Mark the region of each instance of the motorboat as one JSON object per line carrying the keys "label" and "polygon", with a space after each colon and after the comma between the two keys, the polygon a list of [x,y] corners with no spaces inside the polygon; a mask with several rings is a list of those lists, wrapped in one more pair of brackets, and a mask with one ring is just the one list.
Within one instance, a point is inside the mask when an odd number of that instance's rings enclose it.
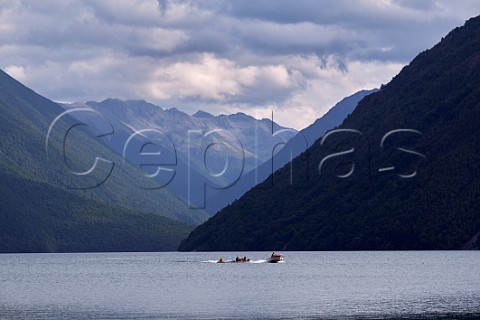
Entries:
{"label": "motorboat", "polygon": [[266,260],[267,263],[276,263],[284,260],[282,254],[278,254],[272,253],[272,255],[268,258]]}

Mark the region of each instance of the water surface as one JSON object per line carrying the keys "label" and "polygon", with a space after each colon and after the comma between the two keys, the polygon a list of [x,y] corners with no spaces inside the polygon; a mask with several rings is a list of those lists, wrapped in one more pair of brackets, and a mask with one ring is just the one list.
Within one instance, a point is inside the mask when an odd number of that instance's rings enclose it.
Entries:
{"label": "water surface", "polygon": [[480,251],[465,251],[445,252],[433,251],[429,252],[285,252],[285,262],[277,264],[257,263],[237,263],[215,264],[207,261],[222,257],[226,259],[247,256],[259,262],[270,254],[265,252],[199,253],[93,253],[71,254],[22,254],[0,255],[0,319],[232,319],[431,319],[480,319]]}

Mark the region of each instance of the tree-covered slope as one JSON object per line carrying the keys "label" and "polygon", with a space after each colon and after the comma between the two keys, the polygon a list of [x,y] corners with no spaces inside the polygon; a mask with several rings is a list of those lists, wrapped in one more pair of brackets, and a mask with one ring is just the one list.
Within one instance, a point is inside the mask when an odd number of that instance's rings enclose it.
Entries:
{"label": "tree-covered slope", "polygon": [[0,194],[0,252],[69,252],[112,251],[173,251],[193,227],[180,222],[156,215],[136,212],[132,210],[85,198],[44,183],[36,182],[1,173]]}
{"label": "tree-covered slope", "polygon": [[[289,165],[285,166],[274,175],[274,186],[260,185],[197,228],[180,246],[181,250],[353,250],[368,249],[446,249],[479,248],[478,235],[480,228],[480,85],[480,18],[469,19],[463,27],[454,30],[433,48],[420,54],[391,81],[378,92],[364,98],[337,131],[319,140],[307,151],[295,159],[296,166],[308,166],[310,182],[307,188],[292,188],[289,183]],[[334,153],[347,152],[353,148],[353,152],[340,155]]]}

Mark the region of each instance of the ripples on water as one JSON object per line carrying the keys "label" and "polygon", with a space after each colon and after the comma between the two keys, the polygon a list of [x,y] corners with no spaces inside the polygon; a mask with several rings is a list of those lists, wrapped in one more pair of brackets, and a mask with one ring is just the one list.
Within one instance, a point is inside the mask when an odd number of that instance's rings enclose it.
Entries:
{"label": "ripples on water", "polygon": [[[262,263],[269,253],[254,252],[212,253],[118,253],[96,254],[40,254],[0,255],[0,319],[243,319],[480,319],[480,251],[441,252],[285,252],[285,263],[276,264]],[[231,259],[237,256],[246,256],[252,259],[252,263],[208,263],[220,258]]]}

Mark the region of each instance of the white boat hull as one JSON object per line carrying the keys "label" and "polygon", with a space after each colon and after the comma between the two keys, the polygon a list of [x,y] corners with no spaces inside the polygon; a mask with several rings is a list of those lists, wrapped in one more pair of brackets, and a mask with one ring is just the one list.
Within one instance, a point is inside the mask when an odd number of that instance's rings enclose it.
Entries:
{"label": "white boat hull", "polygon": [[283,256],[274,256],[269,258],[265,261],[268,263],[277,263],[281,261],[283,261]]}

